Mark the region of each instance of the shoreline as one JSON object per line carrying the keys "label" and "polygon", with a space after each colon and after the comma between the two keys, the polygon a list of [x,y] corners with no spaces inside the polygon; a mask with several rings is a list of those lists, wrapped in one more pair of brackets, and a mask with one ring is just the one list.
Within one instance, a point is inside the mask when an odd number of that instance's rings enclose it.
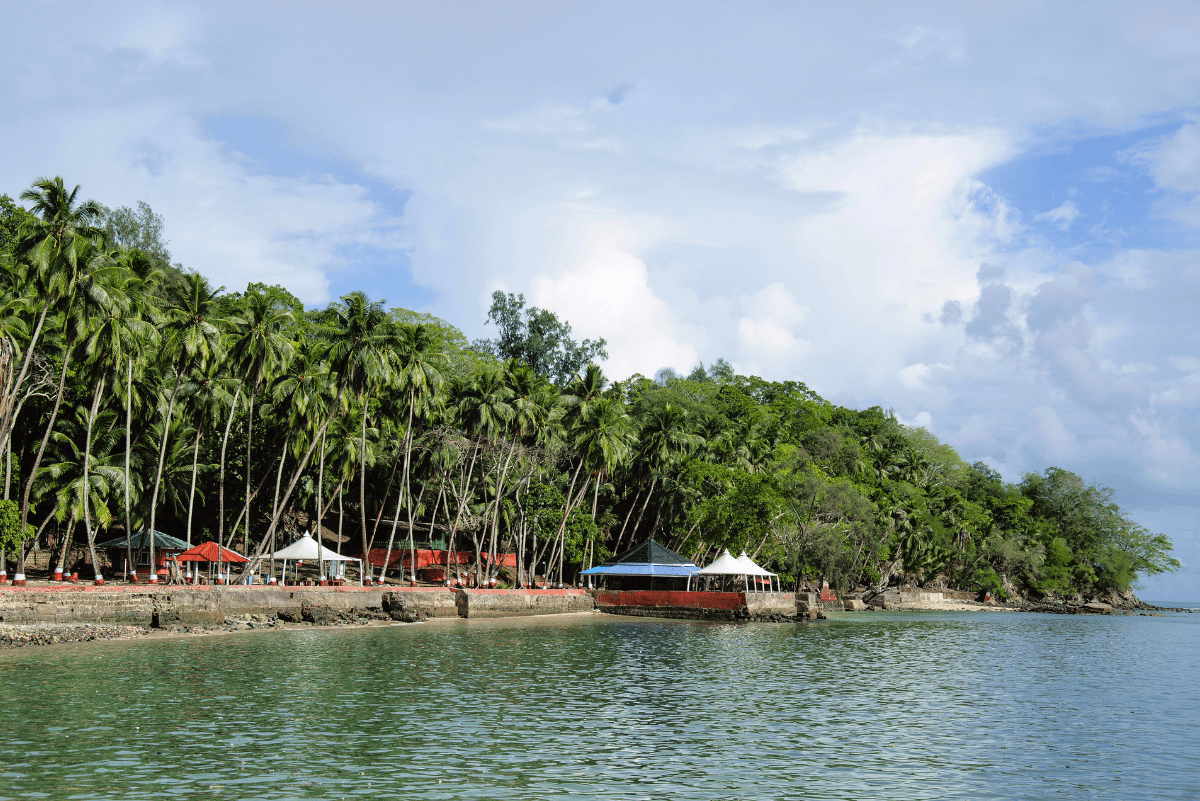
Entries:
{"label": "shoreline", "polygon": [[[183,639],[278,632],[326,631],[402,627],[432,624],[454,625],[509,624],[516,622],[534,625],[566,618],[592,618],[600,614],[626,622],[648,622],[674,619],[645,616],[627,616],[595,610],[544,615],[482,618],[434,617],[412,622],[397,621],[385,616],[373,615],[322,623],[287,621],[267,615],[233,616],[221,624],[157,628],[133,624],[71,622],[0,623],[0,652],[20,650],[27,647],[47,647],[112,641],[161,640],[175,638]],[[995,612],[1056,614],[1042,610],[964,602],[920,603],[885,609],[871,610],[870,619],[885,614],[944,612]],[[827,611],[831,620],[845,620],[864,617],[863,613],[831,609]],[[1126,617],[1147,616],[1166,617],[1158,611],[1120,610],[1114,614]],[[1185,613],[1195,610],[1182,608],[1161,608],[1165,612]]]}

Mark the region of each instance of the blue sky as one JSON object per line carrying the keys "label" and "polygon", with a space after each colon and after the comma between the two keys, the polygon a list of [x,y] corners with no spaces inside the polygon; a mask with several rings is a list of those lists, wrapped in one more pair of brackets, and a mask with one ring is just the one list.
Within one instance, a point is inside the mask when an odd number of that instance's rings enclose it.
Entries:
{"label": "blue sky", "polygon": [[1144,589],[1149,598],[1200,599],[1200,333],[1194,320],[1200,288],[1200,7],[1191,4],[729,3],[695,1],[603,4],[225,3],[8,4],[4,19],[23,34],[6,45],[0,77],[0,190],[15,194],[40,174],[60,174],[109,206],[145,201],[164,215],[175,257],[233,290],[252,280],[285,284],[308,304],[321,304],[352,288],[438,314],[479,337],[493,289],[516,291],[568,318],[581,336],[609,338],[613,377],[727,358],[743,372],[804,381],[837,403],[886,406],[1011,478],[1056,464],[1110,486],[1140,521],[1173,537],[1185,569]]}

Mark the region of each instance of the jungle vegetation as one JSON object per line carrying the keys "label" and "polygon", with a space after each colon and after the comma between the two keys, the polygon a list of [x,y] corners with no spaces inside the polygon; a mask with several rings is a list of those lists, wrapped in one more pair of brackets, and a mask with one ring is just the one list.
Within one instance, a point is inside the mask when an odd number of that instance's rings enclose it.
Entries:
{"label": "jungle vegetation", "polygon": [[[38,180],[16,200],[0,195],[0,450],[3,454],[0,554],[16,571],[35,548],[59,564],[76,552],[101,565],[95,542],[152,528],[194,543],[215,539],[258,560],[312,528],[344,552],[436,546],[486,554],[518,554],[518,583],[545,572],[561,580],[651,537],[704,563],[725,548],[750,555],[793,581],[826,579],[834,589],[913,582],[1008,594],[1127,590],[1139,576],[1175,569],[1170,540],[1135,523],[1113,502],[1113,493],[1055,466],[1010,484],[984,463],[968,464],[926,430],[903,425],[883,408],[849,409],[830,403],[798,381],[775,382],[738,374],[723,360],[681,376],[669,370],[614,382],[594,363],[607,357],[605,341],[574,340],[569,323],[515,295],[496,292],[488,320],[497,336],[471,343],[449,322],[352,292],[323,308],[307,308],[284,287],[255,284],[230,292],[171,260],[161,218],[148,207],[107,209],[55,178]],[[484,582],[494,561],[476,558],[470,568]]]}

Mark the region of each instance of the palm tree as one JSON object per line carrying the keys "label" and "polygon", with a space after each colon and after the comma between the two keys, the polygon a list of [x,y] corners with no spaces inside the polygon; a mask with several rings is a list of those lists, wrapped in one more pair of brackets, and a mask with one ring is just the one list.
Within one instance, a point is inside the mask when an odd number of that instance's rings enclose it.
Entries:
{"label": "palm tree", "polygon": [[[637,520],[630,534],[632,540],[638,530],[656,485],[666,470],[694,448],[704,445],[704,438],[689,431],[690,415],[686,409],[668,402],[650,412],[641,436],[639,456],[646,470],[650,473],[651,482]],[[618,548],[624,533],[624,525],[614,548]]]}
{"label": "palm tree", "polygon": [[4,397],[0,399],[0,442],[6,441],[13,424],[14,404],[25,379],[48,313],[53,306],[74,292],[76,282],[92,249],[92,240],[99,239],[103,232],[96,226],[101,214],[101,206],[93,200],[78,201],[79,185],[68,192],[61,177],[50,179],[42,177],[35,180],[30,188],[21,194],[21,199],[32,203],[31,215],[21,228],[16,255],[18,260],[28,262],[34,270],[39,291],[43,299],[41,311],[28,344],[20,372]]}
{"label": "palm tree", "polygon": [[[410,469],[415,418],[428,412],[442,384],[442,377],[438,368],[444,364],[444,356],[440,351],[432,330],[426,325],[402,326],[396,355],[398,363],[398,387],[401,391],[408,389],[407,422],[404,434],[404,496],[407,500],[409,546],[411,575],[415,580],[415,545],[413,537],[413,513],[411,477]],[[363,534],[365,550],[365,495],[363,501]]]}
{"label": "palm tree", "polygon": [[157,580],[155,569],[155,531],[157,503],[167,449],[167,437],[170,430],[177,395],[184,378],[193,368],[204,366],[221,355],[220,333],[214,313],[218,296],[225,288],[212,289],[204,278],[196,273],[187,277],[184,293],[165,314],[166,355],[172,362],[171,368],[174,375],[173,385],[164,415],[156,474],[151,495],[149,514],[149,532],[151,572],[150,581],[154,584]]}
{"label": "palm tree", "polygon": [[248,418],[246,481],[247,485],[246,502],[247,547],[249,543],[249,481],[251,436],[253,420],[253,399],[270,373],[290,360],[294,350],[292,344],[282,333],[284,326],[294,320],[292,313],[273,304],[264,292],[247,292],[243,317],[228,319],[234,333],[228,356],[230,364],[241,377],[234,394],[222,441],[218,490],[218,542],[224,545],[224,511],[226,448],[238,399],[243,389],[247,390],[249,411]]}
{"label": "palm tree", "polygon": [[[56,318],[63,333],[62,364],[57,393],[42,440],[27,481],[22,500],[21,526],[23,531],[27,523],[30,492],[48,441],[53,430],[64,395],[68,370],[75,347],[89,332],[93,316],[126,303],[122,290],[123,270],[98,248],[96,241],[83,240],[74,251],[82,268],[70,283],[60,318]],[[98,574],[95,581],[102,584],[103,578]],[[23,570],[24,550],[22,546],[21,561]]]}

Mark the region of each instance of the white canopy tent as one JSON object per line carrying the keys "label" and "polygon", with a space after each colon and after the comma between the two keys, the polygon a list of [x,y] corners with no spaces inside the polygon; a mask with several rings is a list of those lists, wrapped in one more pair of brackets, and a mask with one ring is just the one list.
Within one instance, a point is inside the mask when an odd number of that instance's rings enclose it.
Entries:
{"label": "white canopy tent", "polygon": [[775,584],[778,580],[778,575],[770,572],[753,562],[748,556],[744,550],[735,561],[735,562],[741,566],[747,576],[766,577],[773,591],[777,591]]}
{"label": "white canopy tent", "polygon": [[360,586],[362,582],[362,570],[361,559],[345,556],[327,548],[313,538],[309,532],[304,532],[300,539],[283,549],[276,551],[274,555],[275,560],[283,559],[284,575],[286,577],[287,562],[320,561],[338,563],[342,566],[348,562],[358,562],[360,570]]}
{"label": "white canopy tent", "polygon": [[[776,574],[770,573],[756,564],[744,552],[735,559],[726,548],[722,553],[713,563],[697,572],[692,576],[725,576],[732,575],[744,577],[744,584],[746,591],[750,591],[750,577],[766,577],[771,587],[771,591],[775,591],[775,582],[778,578]],[[691,578],[689,576],[688,589],[690,590]],[[756,580],[755,589],[759,586]]]}

